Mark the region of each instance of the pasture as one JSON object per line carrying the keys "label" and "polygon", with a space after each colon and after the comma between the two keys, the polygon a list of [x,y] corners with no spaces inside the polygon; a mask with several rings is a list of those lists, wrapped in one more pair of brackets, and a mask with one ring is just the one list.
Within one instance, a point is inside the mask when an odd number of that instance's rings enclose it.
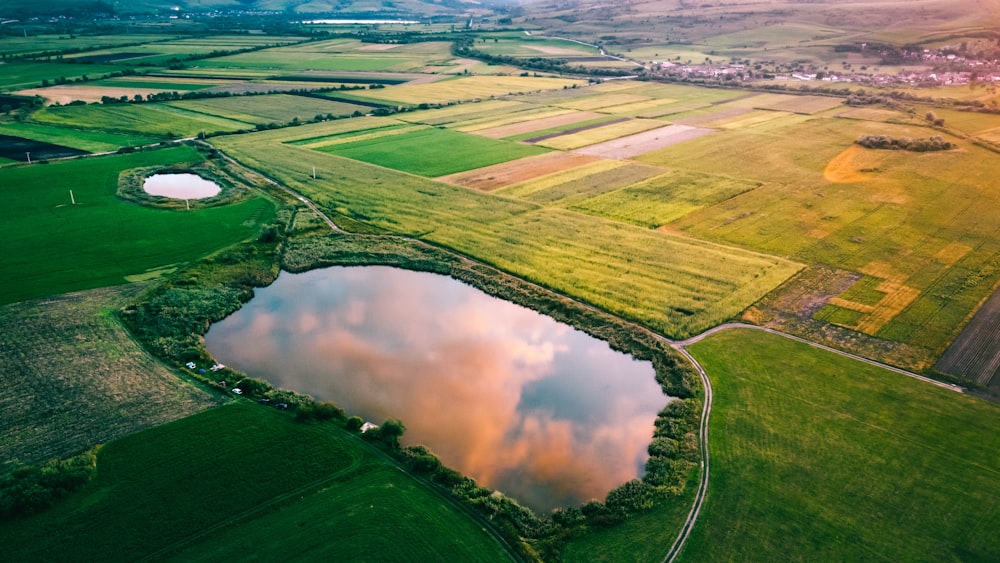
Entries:
{"label": "pasture", "polygon": [[147,34],[132,33],[123,35],[83,35],[79,36],[56,34],[33,35],[26,37],[11,35],[6,35],[0,38],[0,53],[11,55],[22,55],[73,50],[94,50],[114,47],[127,44],[162,41],[173,37],[160,34]]}
{"label": "pasture", "polygon": [[447,130],[428,128],[394,135],[324,146],[316,149],[332,154],[427,177],[441,176],[491,165],[545,152],[544,149],[474,136]]}
{"label": "pasture", "polygon": [[156,141],[152,138],[134,135],[124,135],[35,124],[19,123],[0,123],[0,135],[16,136],[59,145],[71,147],[89,152],[97,152],[114,151],[122,147],[146,145]]}
{"label": "pasture", "polygon": [[108,49],[92,50],[79,54],[70,55],[67,59],[83,63],[112,63],[121,65],[166,66],[173,62],[191,57],[207,56],[212,54],[243,49],[286,45],[302,41],[301,37],[256,36],[252,35],[218,35],[220,36],[197,37],[149,42],[142,44],[134,44]]}
{"label": "pasture", "polygon": [[53,84],[59,79],[73,80],[84,77],[95,78],[120,70],[116,66],[98,64],[84,65],[54,62],[26,61],[16,60],[3,63],[3,73],[0,73],[0,89],[7,91],[43,86],[43,81]]}
{"label": "pasture", "polygon": [[39,123],[99,131],[173,138],[196,136],[199,132],[225,132],[251,128],[252,124],[245,122],[200,113],[163,104],[144,103],[146,104],[112,104],[52,107],[48,107],[33,114],[32,118]]}
{"label": "pasture", "polygon": [[358,111],[366,113],[371,109],[363,106],[309,97],[280,94],[273,95],[220,98],[169,102],[167,106],[227,119],[256,124],[264,124],[272,122],[283,124],[297,118],[301,121],[311,120],[318,115],[348,116]]}
{"label": "pasture", "polygon": [[115,319],[113,312],[137,297],[145,285],[125,285],[0,306],[0,327],[4,344],[0,357],[0,385],[4,390],[0,403],[0,426],[5,430],[0,445],[0,470],[9,470],[9,464],[42,462],[55,457],[67,457],[101,443],[105,443],[139,430],[192,414],[218,404],[219,399],[183,381],[145,351]]}
{"label": "pasture", "polygon": [[408,84],[382,90],[376,94],[379,98],[405,104],[436,103],[445,103],[485,99],[513,94],[551,90],[559,90],[585,84],[582,80],[558,78],[518,76],[463,76],[446,80],[425,84]]}
{"label": "pasture", "polygon": [[[452,58],[447,42],[430,42],[392,45],[376,44],[367,44],[351,39],[334,39],[327,41],[322,41],[213,58],[204,62],[209,66],[233,69],[295,71],[313,71],[419,72],[429,65],[449,62]],[[193,64],[194,69],[202,64]]]}
{"label": "pasture", "polygon": [[[254,235],[274,212],[274,204],[259,196],[228,206],[181,211],[155,209],[124,202],[116,196],[119,173],[126,169],[200,162],[202,157],[192,149],[183,147],[171,149],[45,164],[3,168],[0,172],[0,188],[5,204],[0,211],[0,234],[6,242],[2,260],[6,281],[0,288],[0,304],[85,289],[125,283],[127,277],[189,261]],[[71,206],[70,189],[77,204]]]}
{"label": "pasture", "polygon": [[371,557],[382,560],[432,560],[457,557],[464,561],[502,561],[508,558],[498,543],[467,516],[406,475],[379,452],[331,423],[296,423],[292,417],[269,408],[240,401],[120,439],[101,448],[97,457],[97,477],[82,489],[45,513],[0,524],[0,536],[7,556],[17,560],[73,559],[88,560],[115,554],[115,558],[189,561],[246,557],[248,549],[262,559],[307,559],[352,560]]}
{"label": "pasture", "polygon": [[994,531],[1000,522],[1000,409],[996,405],[758,331],[729,330],[689,347],[711,377],[715,396],[710,425],[712,470],[708,497],[680,559],[684,561],[776,561],[794,554],[796,559],[817,561],[881,559],[899,561],[986,561],[1000,558]]}

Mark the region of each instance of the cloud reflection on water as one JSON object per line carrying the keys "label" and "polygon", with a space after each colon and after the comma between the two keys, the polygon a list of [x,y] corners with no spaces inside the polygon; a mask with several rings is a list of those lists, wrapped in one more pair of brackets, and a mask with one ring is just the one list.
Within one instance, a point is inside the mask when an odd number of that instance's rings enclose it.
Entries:
{"label": "cloud reflection on water", "polygon": [[447,277],[382,267],[322,269],[302,274],[283,273],[274,285],[263,289],[239,312],[212,327],[206,338],[208,348],[218,360],[283,387],[307,393],[377,422],[390,417],[401,419],[408,428],[403,442],[426,444],[448,465],[541,511],[603,497],[614,486],[641,475],[656,413],[666,402],[653,376],[652,365],[615,352],[603,343],[535,312],[488,296]]}

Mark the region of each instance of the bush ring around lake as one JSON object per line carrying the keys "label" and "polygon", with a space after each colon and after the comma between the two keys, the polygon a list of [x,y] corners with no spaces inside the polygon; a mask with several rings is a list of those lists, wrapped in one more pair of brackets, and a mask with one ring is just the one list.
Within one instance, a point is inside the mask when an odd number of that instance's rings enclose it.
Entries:
{"label": "bush ring around lake", "polygon": [[[245,200],[252,195],[251,191],[239,178],[229,171],[221,163],[207,161],[195,164],[173,164],[167,167],[159,166],[136,168],[120,172],[116,195],[124,200],[146,206],[164,209],[178,209],[182,210],[215,207],[237,203]],[[193,174],[215,183],[221,188],[217,195],[205,198],[189,199],[174,198],[150,194],[144,189],[144,183],[147,178],[157,174]]]}

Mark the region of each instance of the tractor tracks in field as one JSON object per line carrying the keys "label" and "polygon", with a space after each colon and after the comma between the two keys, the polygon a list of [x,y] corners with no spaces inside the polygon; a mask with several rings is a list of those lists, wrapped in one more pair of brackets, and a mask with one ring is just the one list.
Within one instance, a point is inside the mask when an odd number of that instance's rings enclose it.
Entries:
{"label": "tractor tracks in field", "polygon": [[[691,509],[680,530],[661,563],[673,563],[681,552],[700,514],[708,489],[710,475],[709,422],[713,400],[713,392],[710,379],[703,367],[686,348],[718,332],[741,329],[762,331],[876,367],[959,393],[967,392],[960,386],[946,383],[831,347],[771,328],[739,322],[721,324],[689,338],[681,340],[670,339],[636,323],[624,321],[634,329],[646,333],[668,345],[688,361],[699,375],[704,391],[703,404],[698,433],[698,440],[701,453],[699,486]],[[351,235],[342,229],[310,200],[292,189],[246,166],[219,150],[219,154],[235,165],[252,172],[274,186],[291,195],[311,209],[336,233]],[[464,263],[494,269],[506,275],[512,275],[461,253],[406,236],[400,238],[450,254]],[[514,275],[520,282],[535,288],[561,297],[584,309],[605,314],[609,313],[566,294]]]}

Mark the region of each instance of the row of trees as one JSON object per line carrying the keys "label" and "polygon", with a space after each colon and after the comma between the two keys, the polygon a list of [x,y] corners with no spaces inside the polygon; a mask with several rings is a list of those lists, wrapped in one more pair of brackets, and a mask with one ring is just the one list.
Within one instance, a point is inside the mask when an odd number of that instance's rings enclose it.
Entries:
{"label": "row of trees", "polygon": [[917,152],[925,152],[949,150],[955,148],[955,144],[945,140],[940,136],[933,136],[928,139],[914,139],[907,137],[902,137],[896,138],[886,135],[861,135],[855,142],[860,145],[869,148],[877,149],[900,150],[905,150]]}
{"label": "row of trees", "polygon": [[0,518],[5,519],[36,513],[52,505],[58,500],[80,488],[96,475],[96,454],[94,449],[67,459],[53,459],[41,465],[28,465],[20,466],[0,477]]}

